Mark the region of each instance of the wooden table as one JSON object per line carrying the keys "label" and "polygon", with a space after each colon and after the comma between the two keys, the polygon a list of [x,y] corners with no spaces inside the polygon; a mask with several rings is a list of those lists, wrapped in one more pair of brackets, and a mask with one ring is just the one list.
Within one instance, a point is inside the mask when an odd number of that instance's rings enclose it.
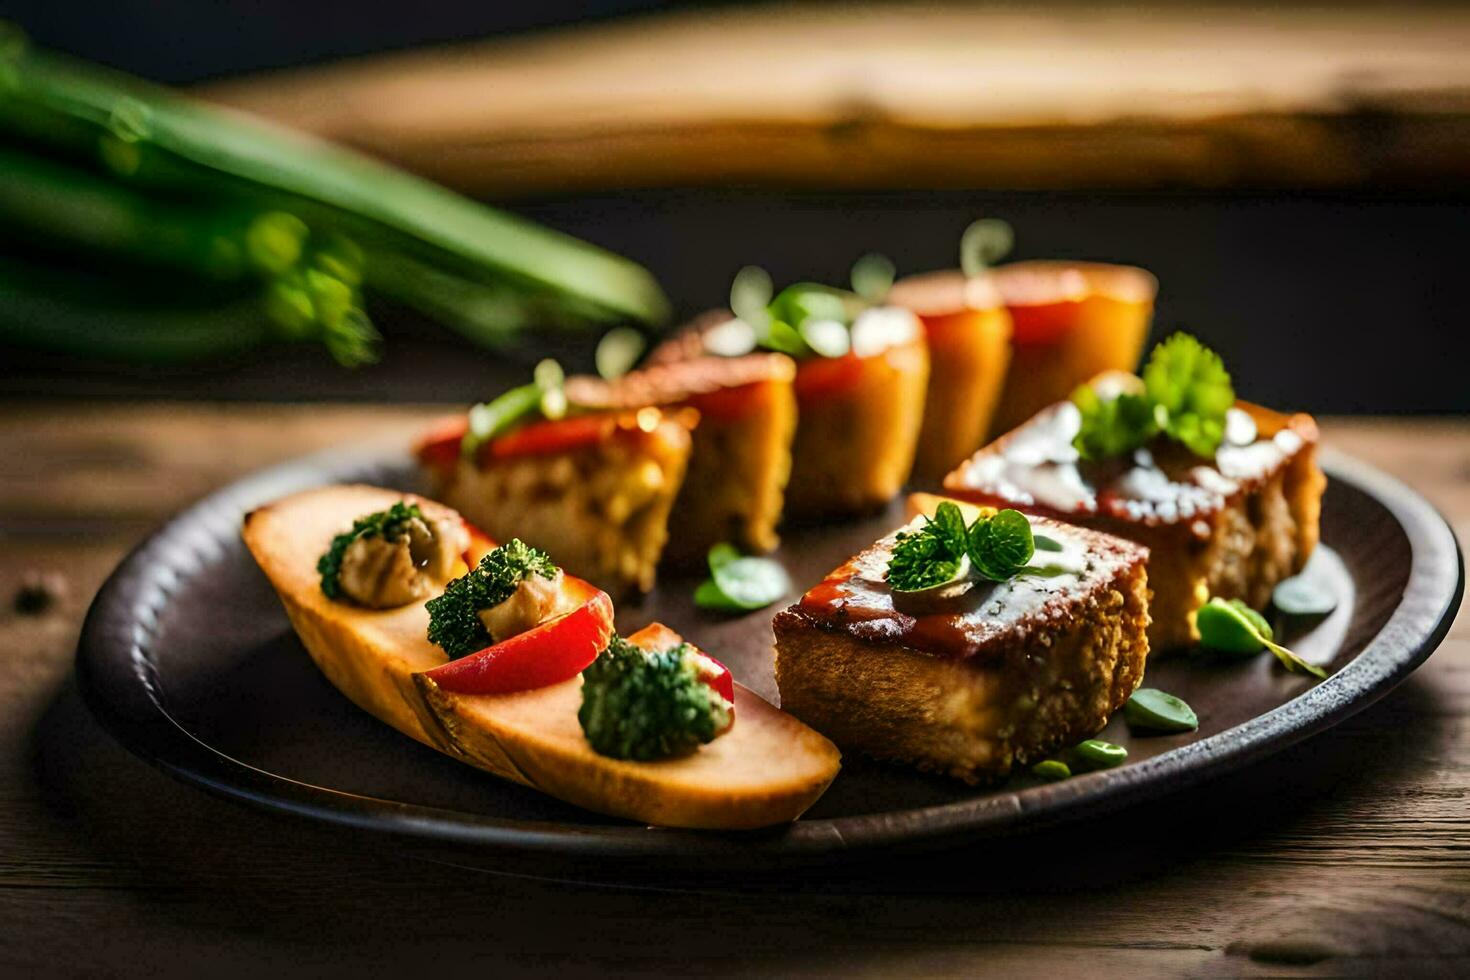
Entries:
{"label": "wooden table", "polygon": [[1022,5],[936,3],[736,5],[634,18],[475,43],[419,49],[211,84],[201,94],[342,141],[470,192],[498,197],[586,189],[750,183],[816,187],[1086,188],[1443,186],[1464,181],[1470,162],[1470,13],[1443,4],[1239,5],[1039,2]]}
{"label": "wooden table", "polygon": [[[487,978],[541,971],[559,976],[651,971],[845,977],[874,975],[1169,976],[1466,975],[1470,962],[1470,619],[1464,616],[1436,655],[1395,693],[1346,724],[1253,770],[1159,804],[1060,832],[896,867],[888,881],[833,887],[814,872],[743,894],[634,891],[506,878],[389,852],[377,840],[353,838],[211,798],[134,759],[99,730],[75,695],[71,662],[79,623],[93,592],[127,549],[167,514],[250,469],[364,434],[411,434],[436,408],[70,404],[0,404],[0,594],[8,601],[27,569],[61,571],[70,594],[45,615],[0,614],[0,975],[147,973],[242,976],[479,968]],[[1470,536],[1470,420],[1328,420],[1326,441],[1380,465],[1418,487],[1449,516],[1462,540]]]}

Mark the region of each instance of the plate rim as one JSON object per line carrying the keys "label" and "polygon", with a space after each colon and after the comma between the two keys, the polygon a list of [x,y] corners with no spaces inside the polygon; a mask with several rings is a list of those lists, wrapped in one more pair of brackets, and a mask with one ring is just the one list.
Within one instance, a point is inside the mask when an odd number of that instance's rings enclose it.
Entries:
{"label": "plate rim", "polygon": [[148,650],[162,608],[178,583],[222,551],[248,509],[295,491],[330,482],[402,473],[410,461],[400,443],[372,442],[301,456],[236,480],[176,514],[134,548],[104,582],[83,620],[75,667],[82,698],[107,731],[128,750],[184,782],[255,807],[391,836],[525,854],[582,858],[817,859],[883,847],[939,845],[965,834],[970,839],[1025,833],[1120,809],[1135,800],[1168,795],[1245,766],[1342,722],[1395,688],[1441,644],[1458,610],[1465,584],[1463,555],[1453,529],[1432,504],[1410,486],[1361,460],[1324,446],[1320,460],[1329,478],[1351,485],[1387,510],[1409,540],[1411,563],[1403,594],[1385,623],[1356,657],[1331,677],[1271,710],[1223,731],[1131,765],[1041,786],[906,810],[809,820],[770,830],[738,833],[681,830],[630,824],[599,825],[517,820],[349,793],[268,772],[209,747],[169,714]]}

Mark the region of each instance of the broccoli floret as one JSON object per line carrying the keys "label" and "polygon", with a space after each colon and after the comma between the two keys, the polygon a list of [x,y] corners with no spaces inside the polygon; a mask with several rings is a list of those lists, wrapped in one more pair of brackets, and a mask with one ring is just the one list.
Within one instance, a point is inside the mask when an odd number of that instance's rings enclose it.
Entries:
{"label": "broccoli floret", "polygon": [[399,501],[386,510],[370,514],[356,520],[350,530],[336,536],[318,562],[317,570],[321,577],[320,586],[323,593],[329,598],[336,600],[343,597],[340,581],[341,564],[348,548],[359,538],[383,537],[389,541],[396,541],[401,537],[408,522],[415,519],[424,520],[419,506]]}
{"label": "broccoli floret", "polygon": [[560,571],[547,554],[515,538],[483,556],[476,568],[465,575],[448,583],[443,594],[429,601],[426,606],[430,616],[428,639],[442,648],[453,659],[465,656],[490,645],[492,640],[478,614],[482,610],[494,607],[509,598],[521,582],[533,574],[550,580]]}
{"label": "broccoli floret", "polygon": [[608,757],[646,761],[690,752],[702,743],[708,743],[729,726],[731,707],[701,676],[694,648],[685,642],[664,651],[648,652],[615,635],[607,648],[583,672],[583,701],[577,717],[593,749]]}

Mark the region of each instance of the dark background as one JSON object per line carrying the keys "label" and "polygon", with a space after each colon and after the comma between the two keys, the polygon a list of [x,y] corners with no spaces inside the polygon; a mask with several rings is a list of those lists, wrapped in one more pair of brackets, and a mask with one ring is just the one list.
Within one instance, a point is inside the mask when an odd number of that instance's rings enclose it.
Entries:
{"label": "dark background", "polygon": [[[780,283],[803,277],[843,282],[852,259],[869,250],[884,251],[906,272],[953,265],[957,235],[974,216],[993,215],[1010,219],[1018,236],[1017,257],[1073,257],[1143,264],[1161,279],[1154,335],[1186,327],[1222,352],[1247,396],[1266,403],[1323,412],[1470,412],[1465,314],[1470,198],[1465,186],[1418,186],[1303,193],[1281,188],[1131,192],[890,191],[831,194],[748,188],[666,189],[512,201],[512,209],[632,257],[654,270],[683,316],[722,302],[735,269],[752,262],[766,266]],[[516,32],[670,6],[711,6],[641,2],[375,5],[262,0],[252,3],[114,2],[80,13],[73,5],[24,1],[3,10],[38,42],[164,81],[183,83],[424,43]],[[383,364],[351,374],[336,368],[319,349],[273,349],[236,363],[184,370],[142,370],[0,349],[0,394],[106,396],[464,401],[483,397],[506,383],[541,351],[523,351],[509,357],[472,352],[446,331],[396,309],[373,310],[389,341]],[[553,350],[575,365],[585,365],[587,343]]]}

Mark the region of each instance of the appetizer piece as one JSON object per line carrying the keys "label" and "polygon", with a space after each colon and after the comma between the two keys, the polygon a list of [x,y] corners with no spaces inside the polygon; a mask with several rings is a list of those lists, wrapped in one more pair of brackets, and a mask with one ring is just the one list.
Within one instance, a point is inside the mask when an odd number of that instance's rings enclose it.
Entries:
{"label": "appetizer piece", "polygon": [[1146,549],[1123,539],[1057,522],[915,494],[919,517],[843,564],[775,619],[776,675],[783,707],[844,747],[974,782],[997,778],[1097,733],[1139,684],[1148,650]]}
{"label": "appetizer piece", "polygon": [[779,542],[777,531],[791,465],[791,444],[796,424],[795,365],[787,355],[768,352],[755,352],[734,358],[703,357],[649,367],[609,381],[591,377],[570,377],[564,387],[569,404],[579,409],[628,410],[651,406],[667,409],[693,408],[698,414],[687,471],[669,521],[669,538],[663,559],[684,564],[702,562],[711,545],[730,541],[750,553],[771,551]]}
{"label": "appetizer piece", "polygon": [[797,428],[792,448],[792,472],[785,498],[786,514],[807,518],[861,513],[879,509],[896,495],[912,469],[923,412],[930,361],[921,326],[911,312],[895,306],[875,305],[852,293],[813,284],[795,284],[771,300],[769,278],[763,278],[764,288],[743,288],[739,276],[731,300],[739,315],[712,313],[653,351],[649,363],[661,364],[698,357],[740,355],[760,345],[796,357]]}
{"label": "appetizer piece", "polygon": [[1010,228],[1000,222],[984,220],[972,224],[961,241],[961,268],[905,277],[893,286],[887,301],[915,312],[923,324],[930,355],[930,376],[914,471],[918,480],[936,484],[953,466],[980,448],[989,432],[1011,359],[1011,318],[1000,295],[987,274],[988,266],[1010,248]]}
{"label": "appetizer piece", "polygon": [[1133,539],[1150,548],[1151,615],[1150,644],[1157,651],[1187,645],[1197,640],[1194,614],[1211,596],[1242,600],[1253,608],[1264,608],[1276,584],[1301,569],[1318,541],[1320,504],[1326,481],[1316,462],[1317,426],[1308,414],[1284,415],[1236,400],[1229,376],[1217,356],[1188,335],[1178,334],[1156,347],[1142,378],[1117,372],[1104,375],[977,453],[944,479],[946,493],[975,502],[1052,516]]}
{"label": "appetizer piece", "polygon": [[1158,280],[1142,268],[1098,263],[1047,261],[1024,261],[997,266],[989,275],[1009,310],[1013,325],[1011,366],[991,432],[1003,432],[1015,427],[1048,405],[1066,398],[1075,386],[1107,370],[1133,371],[1141,354],[1151,319]]}
{"label": "appetizer piece", "polygon": [[558,376],[553,383],[542,382],[515,389],[462,417],[442,424],[417,446],[418,458],[428,473],[433,492],[495,538],[518,536],[555,554],[572,570],[617,596],[651,589],[667,537],[670,512],[683,481],[691,447],[690,430],[698,420],[695,412],[645,406],[637,410],[568,415]]}
{"label": "appetizer piece", "polygon": [[[358,705],[413,738],[482,769],[599,812],[671,827],[750,828],[792,821],[820,796],[839,770],[839,754],[829,741],[731,681],[719,665],[663,628],[637,633],[625,641],[681,668],[657,674],[659,679],[695,677],[701,686],[677,685],[683,704],[707,689],[708,731],[664,725],[659,711],[675,702],[638,702],[638,685],[602,685],[604,703],[642,704],[632,745],[661,744],[673,752],[655,763],[616,758],[594,749],[578,717],[584,702],[580,672],[601,659],[612,644],[611,605],[600,591],[556,569],[547,556],[522,545],[507,545],[487,553],[465,584],[450,585],[432,617],[426,602],[414,601],[391,609],[371,610],[324,594],[316,565],[338,534],[362,517],[404,503],[449,524],[458,519],[451,510],[420,498],[366,486],[332,486],[300,493],[251,512],[245,522],[244,540],[276,590],[302,642],[328,679]],[[468,616],[477,619],[490,645],[455,660],[429,638],[430,629],[457,651],[480,642]]]}

